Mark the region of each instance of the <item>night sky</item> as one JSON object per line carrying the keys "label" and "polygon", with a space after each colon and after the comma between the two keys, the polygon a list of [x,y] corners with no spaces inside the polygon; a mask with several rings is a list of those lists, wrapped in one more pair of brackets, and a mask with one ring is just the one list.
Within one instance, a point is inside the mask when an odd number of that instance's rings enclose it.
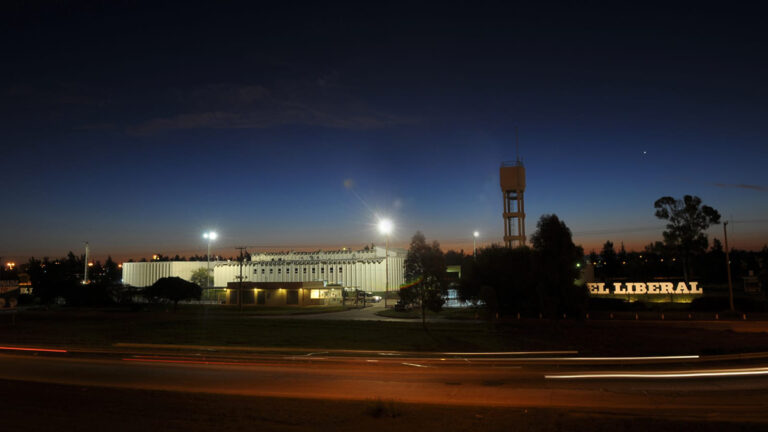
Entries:
{"label": "night sky", "polygon": [[[279,2],[271,4],[216,2],[159,6],[152,2],[16,2],[0,5],[0,125],[2,209],[0,216],[0,257],[61,256],[89,241],[95,257],[141,258],[156,253],[189,255],[206,251],[202,232],[217,229],[216,254],[233,255],[238,244],[273,249],[361,246],[383,240],[372,225],[379,214],[395,221],[394,245],[405,246],[416,229],[447,247],[472,249],[472,230],[481,231],[481,245],[501,241],[503,230],[498,170],[501,161],[515,159],[515,127],[519,129],[520,155],[527,168],[526,212],[529,236],[542,213],[561,216],[588,253],[608,239],[634,250],[661,238],[663,223],[654,217],[653,201],[662,196],[697,195],[731,221],[730,245],[746,250],[768,244],[768,34],[759,3],[682,4],[600,5],[591,2],[523,3],[440,2],[430,6],[363,2],[341,6]],[[721,225],[710,230],[710,237],[722,237]]]}

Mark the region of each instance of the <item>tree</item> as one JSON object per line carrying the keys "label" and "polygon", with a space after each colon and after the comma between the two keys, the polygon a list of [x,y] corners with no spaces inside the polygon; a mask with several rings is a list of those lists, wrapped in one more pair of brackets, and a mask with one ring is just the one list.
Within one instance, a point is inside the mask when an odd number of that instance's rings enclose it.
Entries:
{"label": "tree", "polygon": [[618,258],[616,253],[614,249],[614,244],[610,241],[606,241],[601,252],[602,264],[602,275],[604,279],[613,278],[617,276],[618,262]]}
{"label": "tree", "polygon": [[197,299],[201,299],[202,291],[200,286],[194,283],[186,281],[178,277],[164,277],[155,282],[152,286],[145,288],[144,293],[145,297],[152,299],[165,299],[174,303],[174,312],[177,308],[178,301]]}
{"label": "tree", "polygon": [[537,278],[535,271],[536,254],[529,247],[520,247],[512,249],[496,245],[491,246],[477,250],[477,258],[467,257],[462,267],[462,274],[459,292],[462,300],[482,300],[488,310],[489,318],[495,317],[497,313],[501,315],[528,312],[532,313],[537,310],[536,303],[535,289]]}
{"label": "tree", "polygon": [[555,313],[559,316],[564,313],[571,312],[580,312],[585,309],[588,296],[586,285],[577,286],[576,282],[580,275],[580,265],[583,260],[583,249],[573,243],[570,229],[555,215],[543,215],[537,223],[537,230],[531,238],[533,248],[538,254],[538,272],[537,291],[541,309],[551,314]]}
{"label": "tree", "polygon": [[685,195],[682,200],[667,196],[658,199],[654,204],[656,210],[655,214],[657,218],[667,220],[666,229],[663,233],[664,240],[667,245],[678,250],[682,259],[683,272],[686,283],[689,279],[690,261],[691,256],[702,253],[708,248],[708,239],[705,232],[711,225],[720,223],[720,215],[717,210],[709,206],[701,205],[702,201],[698,196]]}
{"label": "tree", "polygon": [[463,262],[466,256],[464,253],[463,249],[459,251],[450,250],[445,253],[445,257],[446,265],[450,266],[455,265],[461,265]]}
{"label": "tree", "polygon": [[199,269],[195,270],[192,274],[190,278],[191,281],[201,287],[209,287],[210,273],[206,267],[200,267]]}
{"label": "tree", "polygon": [[405,262],[405,280],[417,282],[408,287],[401,290],[400,295],[404,302],[417,304],[421,310],[423,328],[426,330],[426,311],[430,310],[436,312],[440,311],[444,302],[443,294],[446,290],[446,269],[445,258],[438,242],[434,241],[430,246],[422,233],[417,231],[412,238]]}

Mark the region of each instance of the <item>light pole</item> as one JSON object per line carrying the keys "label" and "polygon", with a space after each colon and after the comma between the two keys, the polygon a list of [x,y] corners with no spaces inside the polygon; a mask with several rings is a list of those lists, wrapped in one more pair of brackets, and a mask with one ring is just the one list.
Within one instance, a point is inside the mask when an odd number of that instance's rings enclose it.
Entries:
{"label": "light pole", "polygon": [[86,285],[88,284],[88,272],[89,250],[89,243],[84,241],[85,245],[85,254],[84,269],[84,273],[83,284]]}
{"label": "light pole", "polygon": [[723,225],[724,231],[725,253],[726,257],[727,273],[729,293],[729,301],[730,311],[733,312],[735,311],[734,301],[733,294],[733,288],[731,276],[731,270],[729,252],[727,233],[727,227],[728,221],[725,221]]}
{"label": "light pole", "polygon": [[473,234],[473,258],[476,259],[476,241],[479,236],[479,232],[478,231],[474,231]]}
{"label": "light pole", "polygon": [[213,231],[210,231],[203,234],[203,238],[208,239],[207,246],[207,286],[209,289],[211,285],[210,266],[211,242],[217,238],[217,233]]}
{"label": "light pole", "polygon": [[385,302],[384,306],[387,307],[387,303],[389,290],[389,286],[388,282],[389,278],[388,269],[388,250],[389,236],[393,228],[392,220],[386,219],[380,219],[378,224],[378,228],[381,234],[383,234],[386,236],[385,245],[385,294],[384,298]]}

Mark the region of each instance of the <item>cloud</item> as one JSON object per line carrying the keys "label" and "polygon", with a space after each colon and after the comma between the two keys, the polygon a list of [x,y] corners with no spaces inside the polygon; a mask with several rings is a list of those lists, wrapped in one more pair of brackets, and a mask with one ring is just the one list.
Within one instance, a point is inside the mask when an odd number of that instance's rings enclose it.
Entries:
{"label": "cloud", "polygon": [[338,129],[377,129],[412,122],[401,117],[380,111],[350,94],[348,90],[323,79],[309,82],[285,83],[269,88],[259,85],[239,85],[217,84],[200,87],[189,91],[175,91],[176,105],[185,107],[183,111],[145,121],[129,128],[129,132],[140,134],[151,134],[168,130],[265,128],[292,124],[316,126]]}
{"label": "cloud", "polygon": [[725,188],[736,188],[754,190],[764,192],[768,192],[768,187],[763,186],[759,185],[741,184],[733,184],[715,183],[714,185],[718,187]]}

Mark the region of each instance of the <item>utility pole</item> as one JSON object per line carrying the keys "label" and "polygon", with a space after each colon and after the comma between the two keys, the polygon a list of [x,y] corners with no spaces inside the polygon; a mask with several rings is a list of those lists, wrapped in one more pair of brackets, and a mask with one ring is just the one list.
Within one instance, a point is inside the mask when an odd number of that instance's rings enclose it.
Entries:
{"label": "utility pole", "polygon": [[89,243],[85,241],[85,252],[84,269],[84,273],[83,284],[86,285],[88,284],[88,273],[89,251]]}
{"label": "utility pole", "polygon": [[239,311],[243,311],[243,281],[244,277],[243,274],[244,252],[247,247],[235,247],[240,251],[239,258],[239,276],[235,277],[239,280],[238,287],[238,301]]}
{"label": "utility pole", "polygon": [[[387,299],[389,295],[389,275],[388,268],[389,246],[389,234],[387,234],[385,244],[385,294],[384,299],[385,297],[385,309],[387,306]],[[365,305],[365,297],[364,299],[364,307]]]}
{"label": "utility pole", "polygon": [[729,253],[729,249],[727,235],[727,227],[728,221],[725,221],[723,225],[724,229],[724,237],[726,260],[727,274],[729,293],[730,309],[733,313],[735,311],[732,282],[730,260]]}

